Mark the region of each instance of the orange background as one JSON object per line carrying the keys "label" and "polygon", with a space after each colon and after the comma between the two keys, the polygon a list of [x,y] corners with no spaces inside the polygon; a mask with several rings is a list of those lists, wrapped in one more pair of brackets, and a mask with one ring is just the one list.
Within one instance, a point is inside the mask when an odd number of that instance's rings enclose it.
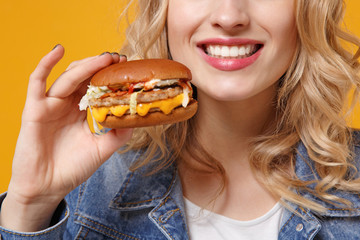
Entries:
{"label": "orange background", "polygon": [[[118,26],[118,18],[125,4],[125,0],[107,0],[103,1],[95,0],[63,0],[59,1],[47,0],[39,0],[33,1],[25,0],[9,1],[1,0],[0,7],[0,23],[1,27],[0,48],[0,63],[1,80],[0,95],[1,111],[0,124],[1,128],[0,143],[1,160],[0,171],[0,192],[6,191],[8,183],[10,179],[12,158],[20,126],[22,109],[25,101],[28,78],[42,56],[51,50],[56,44],[61,43],[66,49],[65,57],[56,67],[50,76],[49,83],[53,82],[56,78],[72,61],[99,54],[105,51],[117,51],[123,41],[122,25]],[[346,24],[349,29],[360,36],[360,17],[358,12],[360,8],[360,0],[347,0],[348,10],[346,17]],[[353,126],[360,127],[360,118],[354,118]],[[356,109],[354,116],[360,115],[360,110]]]}

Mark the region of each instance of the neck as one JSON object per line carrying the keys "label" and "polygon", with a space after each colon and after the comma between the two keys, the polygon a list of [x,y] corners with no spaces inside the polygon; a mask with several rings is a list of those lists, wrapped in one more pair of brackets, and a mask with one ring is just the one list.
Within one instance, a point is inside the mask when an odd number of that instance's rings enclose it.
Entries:
{"label": "neck", "polygon": [[[183,194],[190,200],[199,206],[206,207],[216,198],[211,211],[236,219],[243,220],[253,219],[262,215],[274,206],[278,198],[270,193],[257,181],[248,161],[248,151],[249,141],[262,133],[268,128],[275,117],[275,109],[273,101],[275,94],[275,89],[269,89],[259,95],[241,102],[223,102],[210,98],[202,92],[198,90],[199,109],[194,119],[196,134],[200,145],[219,162],[225,171],[225,174],[218,174],[214,175],[206,166],[195,161],[191,161],[192,157],[191,152],[186,153],[185,158],[178,166],[183,188]],[[219,190],[221,183],[225,184],[224,189],[220,194]]]}
{"label": "neck", "polygon": [[223,102],[210,98],[202,92],[198,92],[199,104],[199,109],[195,119],[195,124],[197,128],[197,132],[201,144],[213,154],[221,163],[225,158],[228,162],[234,157],[238,163],[239,158],[246,158],[248,145],[250,140],[264,132],[264,131],[275,118],[275,109],[274,102],[275,92],[273,88],[270,88],[258,95],[240,102]]}

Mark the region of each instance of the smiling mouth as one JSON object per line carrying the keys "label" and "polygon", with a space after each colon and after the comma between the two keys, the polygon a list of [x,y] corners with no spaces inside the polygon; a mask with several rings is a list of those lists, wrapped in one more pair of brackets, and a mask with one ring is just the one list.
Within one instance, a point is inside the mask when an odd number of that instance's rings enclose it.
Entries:
{"label": "smiling mouth", "polygon": [[216,58],[233,59],[241,59],[246,58],[251,56],[261,49],[263,45],[261,44],[257,44],[235,45],[228,46],[226,45],[215,45],[205,44],[201,46],[203,50],[208,56]]}

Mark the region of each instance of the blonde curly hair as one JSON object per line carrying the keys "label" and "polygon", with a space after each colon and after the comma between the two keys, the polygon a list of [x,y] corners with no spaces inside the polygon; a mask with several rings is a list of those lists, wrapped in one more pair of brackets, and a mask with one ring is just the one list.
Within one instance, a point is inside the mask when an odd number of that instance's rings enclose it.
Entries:
{"label": "blonde curly hair", "polygon": [[[298,35],[296,53],[287,72],[279,81],[277,100],[277,115],[275,124],[261,135],[253,139],[249,158],[253,170],[259,181],[273,194],[281,197],[284,204],[288,201],[317,212],[327,211],[322,206],[299,195],[296,191],[307,191],[322,200],[335,204],[342,203],[350,206],[352,204],[329,193],[330,188],[352,192],[359,192],[360,182],[350,172],[357,171],[354,164],[352,130],[347,124],[345,118],[351,109],[346,109],[350,89],[354,91],[352,100],[354,104],[359,94],[360,85],[359,70],[360,40],[342,28],[345,4],[342,0],[296,0],[295,12]],[[184,152],[190,152],[193,159],[213,170],[222,177],[223,183],[219,188],[219,195],[226,186],[226,173],[222,165],[203,148],[196,137],[196,127],[191,119],[186,122],[169,125],[137,129],[127,149],[146,149],[145,155],[134,164],[131,169],[135,170],[153,161],[158,163],[154,172],[164,168],[176,161],[182,161]],[[170,58],[167,40],[167,30],[166,23],[168,0],[137,0],[128,2],[136,4],[137,14],[127,29],[127,40],[120,52],[131,58]],[[304,144],[320,178],[313,181],[302,181],[295,174],[295,158],[299,141]],[[344,43],[348,43],[356,48],[355,54],[346,49]],[[315,184],[316,188],[310,188],[310,184]]]}

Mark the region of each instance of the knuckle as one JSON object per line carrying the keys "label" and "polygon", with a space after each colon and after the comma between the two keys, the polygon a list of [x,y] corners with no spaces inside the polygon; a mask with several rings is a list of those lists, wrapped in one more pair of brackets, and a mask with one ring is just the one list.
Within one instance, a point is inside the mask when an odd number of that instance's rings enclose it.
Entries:
{"label": "knuckle", "polygon": [[35,71],[33,72],[29,75],[29,79],[34,79],[36,74]]}
{"label": "knuckle", "polygon": [[66,70],[68,70],[78,65],[79,64],[79,60],[75,61],[74,61],[70,63]]}

